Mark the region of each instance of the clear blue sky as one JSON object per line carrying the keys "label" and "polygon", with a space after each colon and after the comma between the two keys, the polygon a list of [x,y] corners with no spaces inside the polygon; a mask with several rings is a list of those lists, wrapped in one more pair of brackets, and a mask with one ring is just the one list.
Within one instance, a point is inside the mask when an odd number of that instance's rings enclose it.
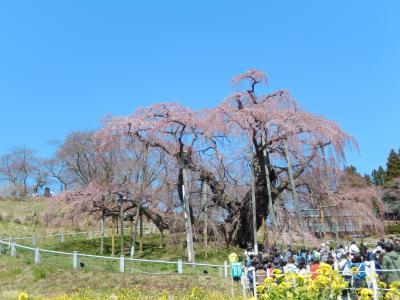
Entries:
{"label": "clear blue sky", "polygon": [[14,145],[24,145],[34,149],[41,155],[51,154],[50,139],[61,139],[70,131],[96,128],[104,114],[129,114],[137,107],[161,101],[177,101],[195,108],[214,106],[233,90],[229,83],[232,76],[251,68],[261,69],[268,74],[271,89],[289,89],[304,108],[338,121],[343,128],[358,139],[361,153],[349,152],[348,162],[357,166],[360,171],[367,172],[384,163],[390,148],[400,148],[400,23],[399,19],[400,1],[337,1],[283,1],[98,1],[38,1],[0,1],[0,154]]}

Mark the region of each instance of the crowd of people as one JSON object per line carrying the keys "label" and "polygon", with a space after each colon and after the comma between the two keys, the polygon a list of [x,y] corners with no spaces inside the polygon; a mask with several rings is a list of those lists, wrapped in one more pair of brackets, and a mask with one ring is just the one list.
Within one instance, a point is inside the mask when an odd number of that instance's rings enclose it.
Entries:
{"label": "crowd of people", "polygon": [[[303,275],[310,274],[311,278],[315,279],[318,275],[317,271],[321,263],[329,264],[334,269],[339,271],[345,281],[349,283],[349,287],[353,288],[372,287],[372,282],[368,276],[375,272],[379,275],[380,280],[388,284],[400,280],[400,239],[390,239],[389,241],[381,240],[369,247],[363,243],[358,244],[354,241],[347,245],[340,244],[334,247],[329,242],[323,243],[319,248],[307,249],[304,248],[295,250],[292,246],[288,245],[286,249],[279,250],[274,247],[267,249],[262,253],[255,253],[250,245],[244,253],[244,260],[247,277],[251,287],[256,280],[252,277],[256,274],[262,277],[271,276],[273,270],[278,269],[285,273],[297,273]],[[242,259],[239,257],[231,254],[229,258],[231,262]],[[347,294],[348,290],[344,290],[343,299],[347,299]],[[355,267],[358,272],[353,272]]]}

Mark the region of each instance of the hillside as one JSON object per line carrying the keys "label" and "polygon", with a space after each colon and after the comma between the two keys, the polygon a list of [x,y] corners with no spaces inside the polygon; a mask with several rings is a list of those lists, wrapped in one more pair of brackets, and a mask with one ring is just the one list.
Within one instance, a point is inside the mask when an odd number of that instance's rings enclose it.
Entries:
{"label": "hillside", "polygon": [[[182,275],[176,274],[176,264],[157,264],[146,262],[126,262],[125,273],[118,273],[118,261],[106,261],[99,259],[87,257],[80,257],[80,262],[84,264],[84,268],[73,270],[70,256],[41,252],[41,260],[39,265],[35,265],[33,252],[26,249],[17,248],[17,257],[10,257],[8,248],[3,246],[4,254],[0,255],[0,284],[1,288],[0,299],[15,299],[19,293],[26,292],[33,299],[46,299],[67,294],[78,299],[109,299],[111,293],[127,299],[158,299],[163,296],[167,295],[175,297],[170,299],[182,299],[191,295],[209,298],[213,295],[219,299],[225,299],[223,295],[231,293],[231,284],[229,278],[221,277],[221,268],[184,266]],[[16,237],[46,234],[53,232],[60,232],[62,228],[48,228],[32,221],[47,204],[47,199],[36,199],[24,201],[14,201],[6,200],[0,201],[0,237]],[[79,234],[75,235],[65,235],[65,242],[61,242],[59,236],[38,238],[36,242],[39,248],[65,252],[79,251],[79,253],[99,255],[100,240],[97,234],[89,240],[87,234]],[[144,236],[143,251],[136,251],[135,258],[153,259],[176,262],[179,258],[185,260],[185,251],[179,245],[172,235],[166,234],[164,248],[159,248],[159,234],[149,234]],[[210,248],[206,259],[203,251],[198,248],[197,261],[218,264],[223,263],[231,251],[241,251],[237,249],[216,249]],[[106,236],[104,243],[104,256],[111,256],[111,236]],[[120,240],[116,236],[115,241],[115,255],[119,258]],[[16,240],[21,245],[32,246],[32,239]],[[240,296],[239,286],[235,286],[235,294]],[[125,235],[125,244],[129,246],[129,237]],[[204,299],[202,298],[187,298],[191,299]]]}

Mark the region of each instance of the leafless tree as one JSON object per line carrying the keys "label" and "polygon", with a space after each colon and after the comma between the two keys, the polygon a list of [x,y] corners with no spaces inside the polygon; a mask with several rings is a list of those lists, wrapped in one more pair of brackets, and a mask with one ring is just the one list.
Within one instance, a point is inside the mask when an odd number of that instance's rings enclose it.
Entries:
{"label": "leafless tree", "polygon": [[29,179],[33,174],[34,168],[33,163],[35,159],[36,159],[32,150],[25,147],[15,147],[5,154],[1,156],[0,161],[0,177],[3,182],[7,185],[9,190],[11,191],[11,195],[15,197],[24,197],[28,194],[29,186]]}

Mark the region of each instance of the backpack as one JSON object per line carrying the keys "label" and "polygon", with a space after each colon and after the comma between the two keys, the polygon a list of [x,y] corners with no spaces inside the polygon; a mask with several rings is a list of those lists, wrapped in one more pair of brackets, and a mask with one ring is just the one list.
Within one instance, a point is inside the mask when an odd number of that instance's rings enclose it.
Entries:
{"label": "backpack", "polygon": [[366,271],[365,268],[365,263],[361,262],[359,266],[358,265],[358,269],[359,273],[354,276],[355,279],[361,280],[365,279],[367,275],[365,271]]}

